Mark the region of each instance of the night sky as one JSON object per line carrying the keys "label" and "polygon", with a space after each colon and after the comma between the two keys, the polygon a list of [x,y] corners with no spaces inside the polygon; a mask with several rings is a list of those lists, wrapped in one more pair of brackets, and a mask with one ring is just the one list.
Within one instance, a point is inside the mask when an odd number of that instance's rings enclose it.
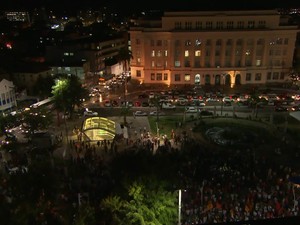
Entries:
{"label": "night sky", "polygon": [[108,6],[121,11],[132,11],[146,9],[175,10],[177,11],[184,10],[216,10],[255,9],[270,9],[292,7],[300,7],[300,1],[294,0],[163,0],[159,1],[129,0],[118,1],[108,0],[0,0],[0,5],[1,9],[12,9],[17,8],[22,9],[27,9],[45,6],[46,8],[59,9],[63,8],[66,9],[76,9],[93,8],[103,6]]}

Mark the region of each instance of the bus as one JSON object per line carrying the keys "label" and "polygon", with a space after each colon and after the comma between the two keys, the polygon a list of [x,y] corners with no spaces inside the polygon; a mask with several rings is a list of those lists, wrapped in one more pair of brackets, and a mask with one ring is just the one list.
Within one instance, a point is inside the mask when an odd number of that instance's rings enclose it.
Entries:
{"label": "bus", "polygon": [[31,105],[30,104],[30,108],[36,108],[34,109],[38,108],[43,107],[51,108],[53,104],[53,97],[49,97],[41,101],[35,103]]}

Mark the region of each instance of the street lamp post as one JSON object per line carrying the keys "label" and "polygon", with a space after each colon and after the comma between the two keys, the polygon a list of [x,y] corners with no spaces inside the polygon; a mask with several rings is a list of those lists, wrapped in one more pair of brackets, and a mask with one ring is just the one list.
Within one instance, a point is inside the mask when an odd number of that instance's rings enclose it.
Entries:
{"label": "street lamp post", "polygon": [[178,198],[178,225],[181,225],[181,215],[182,201],[182,191],[185,192],[187,191],[185,190],[179,189],[178,192],[179,193]]}
{"label": "street lamp post", "polygon": [[181,205],[182,191],[180,188],[179,190],[178,205],[178,225],[181,225]]}

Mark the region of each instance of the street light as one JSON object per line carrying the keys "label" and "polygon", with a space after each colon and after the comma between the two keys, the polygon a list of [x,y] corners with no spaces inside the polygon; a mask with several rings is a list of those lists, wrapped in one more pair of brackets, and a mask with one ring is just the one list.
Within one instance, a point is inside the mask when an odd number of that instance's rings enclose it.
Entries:
{"label": "street light", "polygon": [[[178,225],[181,225],[181,214],[182,200],[182,190],[181,189],[177,190],[179,191],[178,200]],[[187,190],[183,190],[184,192]]]}
{"label": "street light", "polygon": [[181,225],[181,199],[182,201],[181,197],[182,198],[181,194],[182,196],[182,191],[180,188],[179,190],[178,205],[178,225]]}

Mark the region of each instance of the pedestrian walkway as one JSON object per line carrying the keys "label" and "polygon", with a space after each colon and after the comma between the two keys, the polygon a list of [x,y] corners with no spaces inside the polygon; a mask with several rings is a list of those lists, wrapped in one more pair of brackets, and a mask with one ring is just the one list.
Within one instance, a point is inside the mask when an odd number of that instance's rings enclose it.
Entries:
{"label": "pedestrian walkway", "polygon": [[[157,137],[156,134],[152,134],[149,122],[147,117],[135,117],[131,116],[127,117],[126,116],[127,126],[122,128],[127,130],[126,131],[121,139],[116,140],[107,147],[100,142],[95,141],[91,142],[79,143],[78,136],[74,130],[81,128],[84,118],[80,118],[75,120],[67,121],[66,124],[63,124],[52,130],[57,135],[62,137],[62,142],[60,146],[54,151],[54,156],[65,158],[74,157],[70,148],[75,146],[76,149],[80,145],[81,147],[86,145],[90,148],[95,148],[96,152],[100,154],[104,152],[108,152],[117,150],[119,152],[129,148],[138,148],[142,147],[151,150],[155,154],[158,148],[166,145],[170,149],[179,149],[181,144],[181,134],[177,133],[174,137],[169,137],[163,136]],[[119,124],[124,124],[124,117],[120,116],[121,117],[109,117],[107,118]],[[79,156],[82,157],[86,152],[82,151]]]}

